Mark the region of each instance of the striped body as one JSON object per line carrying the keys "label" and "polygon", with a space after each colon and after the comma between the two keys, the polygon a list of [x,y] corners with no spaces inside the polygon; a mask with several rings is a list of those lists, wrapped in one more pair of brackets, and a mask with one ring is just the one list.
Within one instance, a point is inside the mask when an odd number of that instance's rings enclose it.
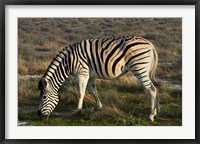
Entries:
{"label": "striped body", "polygon": [[[39,110],[43,112],[41,115],[49,115],[53,110],[59,101],[56,99],[59,88],[68,76],[71,75],[78,77],[79,81],[79,93],[80,97],[78,106],[78,110],[82,108],[82,100],[85,94],[85,89],[88,82],[89,86],[91,83],[91,90],[97,103],[100,107],[102,106],[98,97],[96,86],[94,89],[94,78],[109,79],[116,78],[130,71],[138,78],[147,90],[149,90],[151,96],[151,90],[156,95],[155,87],[152,82],[154,79],[155,72],[157,65],[158,57],[154,47],[149,41],[143,38],[139,37],[110,37],[102,39],[90,39],[81,41],[81,42],[70,45],[62,50],[51,63],[45,74],[40,82],[40,89],[49,88],[42,83],[46,82],[50,87],[48,91],[51,91],[51,95],[54,100],[55,97],[56,101],[51,107],[52,110],[46,109],[46,114],[43,109],[45,109],[44,103],[45,103],[43,99],[41,99]],[[49,99],[49,104],[53,101]],[[155,108],[153,106],[152,110],[153,112]],[[48,104],[46,101],[46,108]]]}

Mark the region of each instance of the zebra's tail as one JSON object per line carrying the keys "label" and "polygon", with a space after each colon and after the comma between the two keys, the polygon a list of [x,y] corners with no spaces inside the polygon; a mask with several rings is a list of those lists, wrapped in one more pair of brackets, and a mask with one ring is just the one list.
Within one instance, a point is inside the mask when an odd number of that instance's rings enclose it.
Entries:
{"label": "zebra's tail", "polygon": [[155,85],[157,85],[156,81],[155,80],[155,75],[158,63],[158,55],[156,50],[153,45],[152,43],[153,53],[153,59],[151,64],[150,73],[150,78]]}

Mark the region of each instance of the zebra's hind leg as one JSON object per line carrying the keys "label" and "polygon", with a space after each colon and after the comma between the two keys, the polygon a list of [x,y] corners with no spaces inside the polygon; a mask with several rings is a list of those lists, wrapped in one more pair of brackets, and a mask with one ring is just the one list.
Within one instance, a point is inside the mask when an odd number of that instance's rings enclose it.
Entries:
{"label": "zebra's hind leg", "polygon": [[159,104],[160,101],[158,93],[159,94],[158,88],[157,90],[156,103],[157,113],[159,114],[161,111],[160,106],[160,102]]}
{"label": "zebra's hind leg", "polygon": [[97,106],[98,109],[102,109],[102,104],[98,96],[98,92],[97,91],[95,82],[94,78],[90,78],[88,82],[88,85],[92,94],[95,99]]}
{"label": "zebra's hind leg", "polygon": [[152,84],[150,88],[148,90],[149,93],[151,98],[151,112],[149,116],[149,119],[152,121],[154,121],[154,118],[157,114],[159,106],[159,104],[157,96],[157,88]]}
{"label": "zebra's hind leg", "polygon": [[142,72],[133,71],[133,73],[142,84],[148,92],[150,96],[151,106],[151,111],[149,117],[150,120],[153,121],[154,121],[154,117],[156,116],[158,111],[159,111],[159,103],[157,95],[157,89],[152,82],[149,77],[149,75],[148,71]]}

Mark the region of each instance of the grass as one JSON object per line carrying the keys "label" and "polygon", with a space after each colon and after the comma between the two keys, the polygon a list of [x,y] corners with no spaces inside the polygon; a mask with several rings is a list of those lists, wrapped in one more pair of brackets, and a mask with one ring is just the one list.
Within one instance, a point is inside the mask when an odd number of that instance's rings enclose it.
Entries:
{"label": "grass", "polygon": [[23,75],[27,75],[28,73],[28,69],[23,58],[20,56],[19,55],[18,65],[19,63],[18,72]]}
{"label": "grass", "polygon": [[19,91],[19,95],[24,95],[19,98],[19,120],[28,122],[31,125],[35,125],[42,126],[40,125],[63,126],[80,126],[84,125],[91,126],[135,126],[142,125],[149,126],[147,125],[160,126],[173,126],[173,125],[177,126],[182,125],[182,101],[181,97],[182,93],[181,90],[171,89],[166,86],[159,86],[160,94],[159,92],[161,108],[162,112],[156,120],[155,122],[149,122],[148,117],[150,110],[150,100],[147,93],[141,87],[140,83],[135,83],[134,80],[128,84],[120,79],[115,79],[111,86],[111,81],[97,80],[97,87],[103,106],[103,110],[97,110],[94,99],[88,90],[86,91],[86,95],[84,100],[83,111],[80,115],[77,115],[73,117],[65,117],[64,115],[68,113],[72,110],[75,110],[77,106],[77,96],[78,98],[77,85],[78,85],[77,81],[74,77],[70,77],[64,84],[61,88],[59,92],[60,98],[60,102],[51,116],[49,122],[42,122],[38,120],[37,114],[37,110],[39,103],[39,91],[37,91],[37,80],[25,81],[23,80],[19,81],[19,86],[30,91]]}
{"label": "grass", "polygon": [[[21,75],[43,75],[52,60],[62,48],[75,42],[90,38],[101,38],[107,36],[134,35],[141,36],[151,41],[155,46],[158,53],[159,59],[156,77],[170,81],[171,83],[175,82],[181,85],[182,81],[182,26],[181,19],[177,18],[91,18],[70,18],[66,19],[62,18],[18,18],[18,73]],[[158,84],[161,108],[161,112],[155,122],[149,122],[148,117],[150,110],[150,98],[139,82],[135,79],[131,79],[132,75],[129,73],[120,78],[109,81],[105,80],[97,80],[97,87],[99,95],[103,105],[103,110],[96,110],[95,100],[87,89],[83,107],[83,112],[79,115],[72,117],[63,116],[77,107],[78,87],[77,79],[71,77],[66,81],[60,89],[59,94],[61,99],[57,107],[50,117],[49,122],[40,122],[37,116],[37,111],[39,104],[39,90],[37,89],[39,79],[35,78],[25,79],[18,78],[18,121],[27,121],[30,125],[34,125],[67,126],[65,125],[76,126],[88,125],[95,126],[135,126],[139,125],[152,126],[178,126],[182,125],[182,90],[173,88],[166,84],[161,82]]]}

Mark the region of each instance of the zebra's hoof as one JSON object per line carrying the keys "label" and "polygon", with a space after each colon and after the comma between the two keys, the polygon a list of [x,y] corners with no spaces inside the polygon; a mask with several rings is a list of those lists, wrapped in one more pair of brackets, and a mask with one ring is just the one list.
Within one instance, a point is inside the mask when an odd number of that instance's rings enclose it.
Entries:
{"label": "zebra's hoof", "polygon": [[154,120],[154,115],[152,114],[149,115],[149,120],[153,122]]}
{"label": "zebra's hoof", "polygon": [[102,105],[97,105],[96,108],[98,110],[102,110]]}

